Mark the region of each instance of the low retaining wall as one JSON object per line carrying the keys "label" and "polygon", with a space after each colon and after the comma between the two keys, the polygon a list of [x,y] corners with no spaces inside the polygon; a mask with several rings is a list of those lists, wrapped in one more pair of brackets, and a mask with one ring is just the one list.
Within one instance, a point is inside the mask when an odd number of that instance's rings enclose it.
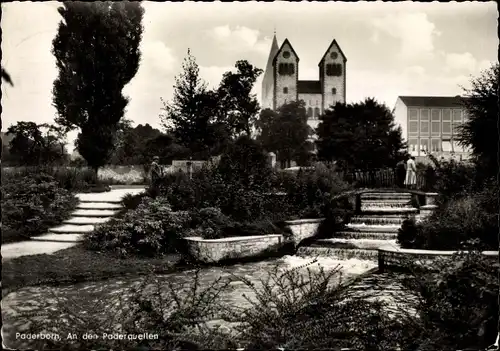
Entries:
{"label": "low retaining wall", "polygon": [[287,221],[285,222],[292,232],[292,240],[296,246],[302,241],[308,238],[310,238],[316,235],[319,226],[324,219],[322,218],[320,219],[304,219]]}
{"label": "low retaining wall", "polygon": [[243,258],[257,256],[266,252],[281,248],[284,244],[284,237],[280,234],[272,234],[268,235],[231,237],[219,239],[204,239],[200,237],[186,237],[188,253],[194,260],[205,263],[214,263],[225,260],[237,258]]}
{"label": "low retaining wall", "polygon": [[[406,264],[410,262],[418,265],[429,266],[436,259],[449,257],[450,258],[455,254],[459,253],[459,251],[448,251],[428,250],[410,249],[388,248],[383,248],[378,250],[378,262],[379,270],[382,271],[393,268],[404,268]],[[482,254],[492,259],[498,260],[498,251],[484,251]]]}

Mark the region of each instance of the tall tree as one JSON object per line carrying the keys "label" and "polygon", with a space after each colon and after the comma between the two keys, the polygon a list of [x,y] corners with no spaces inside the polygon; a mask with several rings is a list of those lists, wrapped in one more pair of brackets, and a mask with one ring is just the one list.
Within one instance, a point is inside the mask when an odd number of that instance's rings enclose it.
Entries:
{"label": "tall tree", "polygon": [[310,153],[312,144],[307,140],[311,133],[310,127],[307,123],[307,116],[304,101],[292,102],[282,105],[277,112],[267,109],[262,111],[256,124],[258,132],[258,140],[269,153],[271,151],[277,154],[277,160],[281,162],[283,166],[289,167],[292,160],[296,160],[303,159],[306,154]]}
{"label": "tall tree", "polygon": [[489,69],[485,71],[478,77],[472,78],[470,89],[464,89],[465,93],[465,97],[463,101],[469,117],[467,121],[459,128],[459,142],[463,145],[471,148],[477,163],[487,174],[496,176],[498,173],[499,156],[498,158],[499,141],[498,118],[499,111],[498,107],[499,67],[498,62]]}
{"label": "tall tree", "polygon": [[206,158],[219,141],[215,137],[218,133],[220,126],[216,120],[218,108],[218,97],[216,92],[207,90],[207,85],[201,78],[199,74],[199,67],[189,49],[188,54],[183,63],[183,72],[175,78],[174,93],[173,98],[171,102],[167,102],[162,99],[163,105],[163,114],[160,116],[162,124],[168,134],[173,135],[177,142],[181,145],[191,150],[194,157]]}
{"label": "tall tree", "polygon": [[235,63],[236,72],[229,71],[224,74],[217,92],[220,106],[220,112],[222,112],[222,120],[229,126],[232,136],[237,136],[243,133],[250,136],[260,108],[256,95],[251,93],[257,79],[263,72],[263,70],[255,67],[246,60],[240,60]]}
{"label": "tall tree", "polygon": [[395,126],[393,113],[386,106],[377,102],[373,99],[369,98],[360,103],[347,104],[338,103],[320,117],[321,121],[317,129],[318,135],[317,145],[319,158],[326,161],[336,161],[341,167],[349,169],[355,168],[366,169],[393,166],[404,154],[404,144],[401,137],[401,130]]}
{"label": "tall tree", "polygon": [[80,154],[95,171],[107,162],[114,148],[116,130],[129,100],[122,95],[122,89],[135,75],[139,66],[140,55],[139,46],[143,32],[142,21],[144,10],[139,2],[107,2],[64,2],[58,11],[62,17],[57,34],[53,42],[53,52],[59,72],[53,88],[53,101],[58,113],[56,123],[70,130],[77,128],[81,129],[76,142],[77,149]]}

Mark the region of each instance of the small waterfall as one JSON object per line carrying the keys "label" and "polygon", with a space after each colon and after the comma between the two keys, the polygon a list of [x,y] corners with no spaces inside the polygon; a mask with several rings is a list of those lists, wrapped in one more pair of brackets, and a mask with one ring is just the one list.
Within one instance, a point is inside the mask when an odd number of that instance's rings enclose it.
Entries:
{"label": "small waterfall", "polygon": [[354,258],[360,259],[369,260],[377,259],[378,255],[378,250],[354,249],[333,248],[325,247],[313,247],[309,246],[307,247],[300,247],[297,251],[296,255],[302,257],[316,257],[320,256],[333,257],[340,260],[346,260]]}

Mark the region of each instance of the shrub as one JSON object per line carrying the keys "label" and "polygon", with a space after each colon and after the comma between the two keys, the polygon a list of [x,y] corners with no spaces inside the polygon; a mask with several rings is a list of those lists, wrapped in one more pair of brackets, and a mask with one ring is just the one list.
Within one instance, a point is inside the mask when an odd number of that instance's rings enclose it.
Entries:
{"label": "shrub", "polygon": [[78,201],[73,194],[66,190],[59,187],[58,183],[52,176],[44,174],[31,175],[18,178],[10,177],[2,179],[2,242],[18,241],[33,236],[45,233],[47,229],[59,224],[70,216],[70,214],[76,207]]}
{"label": "shrub", "polygon": [[486,258],[476,251],[469,254],[457,254],[453,258],[434,262],[432,271],[424,271],[412,269],[413,273],[410,277],[403,280],[404,286],[413,292],[417,292],[420,297],[416,306],[419,318],[412,318],[400,319],[403,323],[402,333],[400,338],[402,350],[459,350],[467,349],[480,350],[494,343],[498,328],[498,295],[499,285],[498,281],[499,267],[498,261]]}
{"label": "shrub", "polygon": [[405,248],[412,248],[438,250],[459,250],[474,246],[485,249],[498,250],[498,189],[487,187],[484,191],[456,199],[450,200],[433,213],[430,217],[418,224],[411,221],[405,221],[398,234],[398,242]]}
{"label": "shrub", "polygon": [[85,239],[85,243],[88,248],[94,250],[99,250],[114,251],[123,256],[127,256],[132,254],[148,256],[155,256],[179,251],[179,239],[183,237],[190,225],[190,218],[189,213],[183,211],[173,212],[165,198],[160,197],[155,199],[146,198],[135,210],[131,210],[127,212],[120,218],[115,218],[104,224],[99,226],[92,232],[86,235]]}

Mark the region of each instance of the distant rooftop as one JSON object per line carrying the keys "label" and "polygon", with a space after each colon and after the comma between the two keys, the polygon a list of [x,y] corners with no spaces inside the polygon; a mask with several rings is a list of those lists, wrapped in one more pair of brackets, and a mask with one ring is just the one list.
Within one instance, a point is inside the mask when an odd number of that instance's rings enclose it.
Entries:
{"label": "distant rooftop", "polygon": [[297,88],[298,90],[298,94],[322,94],[321,83],[318,79],[318,81],[303,80],[300,80],[299,79]]}
{"label": "distant rooftop", "polygon": [[398,96],[403,102],[406,106],[432,107],[460,107],[463,105],[463,101],[464,97],[458,96]]}

